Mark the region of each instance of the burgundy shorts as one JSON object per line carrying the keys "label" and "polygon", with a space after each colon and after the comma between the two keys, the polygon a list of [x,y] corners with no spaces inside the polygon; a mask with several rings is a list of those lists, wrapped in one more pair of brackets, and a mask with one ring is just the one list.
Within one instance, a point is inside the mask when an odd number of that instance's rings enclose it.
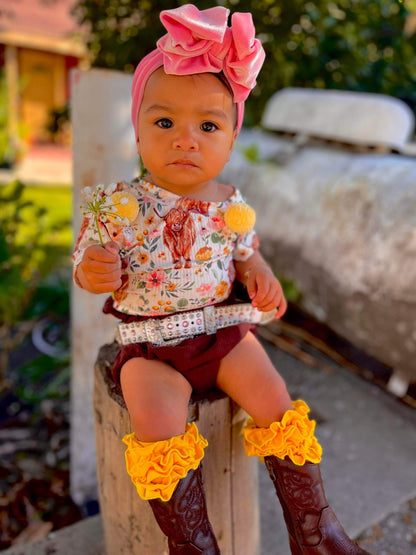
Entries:
{"label": "burgundy shorts", "polygon": [[[216,386],[216,381],[221,361],[243,338],[250,330],[255,332],[257,325],[243,323],[218,330],[215,334],[209,335],[203,334],[183,341],[177,345],[156,347],[149,343],[137,343],[120,346],[112,367],[112,375],[115,382],[120,386],[120,372],[123,365],[131,358],[142,357],[148,360],[159,360],[165,362],[185,377],[192,387],[195,393],[204,393]],[[114,315],[126,323],[134,321],[143,320],[143,318],[120,313],[112,308],[111,297],[105,304],[103,311]]]}

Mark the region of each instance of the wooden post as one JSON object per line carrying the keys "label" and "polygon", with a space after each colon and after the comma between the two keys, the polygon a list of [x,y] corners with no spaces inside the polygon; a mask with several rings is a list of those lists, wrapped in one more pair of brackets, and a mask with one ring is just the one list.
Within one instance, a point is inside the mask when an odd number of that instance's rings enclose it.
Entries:
{"label": "wooden post", "polygon": [[[258,555],[260,550],[257,468],[257,458],[246,456],[240,432],[247,414],[219,390],[204,396],[192,397],[187,420],[196,422],[200,431],[209,442],[203,461],[203,470],[209,517],[217,538],[222,555]],[[132,431],[128,414],[120,390],[112,381],[109,371],[115,352],[116,344],[101,347],[95,369],[94,405],[98,486],[107,555],[168,555],[167,541],[158,527],[147,502],[141,500],[126,471],[124,458],[125,446],[121,441],[122,437]]]}

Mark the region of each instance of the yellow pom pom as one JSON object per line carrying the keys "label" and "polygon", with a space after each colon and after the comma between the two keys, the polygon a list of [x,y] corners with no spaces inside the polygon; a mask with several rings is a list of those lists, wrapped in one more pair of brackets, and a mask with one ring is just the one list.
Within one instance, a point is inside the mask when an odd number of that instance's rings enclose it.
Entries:
{"label": "yellow pom pom", "polygon": [[224,214],[224,219],[227,226],[233,231],[240,234],[249,232],[254,227],[256,216],[254,209],[244,202],[239,202],[231,205],[227,208]]}
{"label": "yellow pom pom", "polygon": [[114,214],[109,216],[110,219],[114,221],[114,223],[118,223],[119,218],[125,218],[131,223],[135,220],[138,214],[139,209],[139,205],[137,199],[131,194],[119,191],[114,193],[110,197],[113,203],[114,207]]}

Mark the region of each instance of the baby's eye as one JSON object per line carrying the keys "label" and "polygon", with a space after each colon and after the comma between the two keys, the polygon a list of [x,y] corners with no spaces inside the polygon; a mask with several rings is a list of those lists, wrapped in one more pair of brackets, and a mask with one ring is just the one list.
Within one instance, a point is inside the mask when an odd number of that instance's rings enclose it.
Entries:
{"label": "baby's eye", "polygon": [[212,122],[211,122],[208,121],[201,124],[201,130],[205,132],[210,133],[214,131],[218,128],[217,125]]}
{"label": "baby's eye", "polygon": [[156,125],[157,125],[163,129],[169,129],[173,125],[171,120],[168,118],[162,118],[156,121]]}

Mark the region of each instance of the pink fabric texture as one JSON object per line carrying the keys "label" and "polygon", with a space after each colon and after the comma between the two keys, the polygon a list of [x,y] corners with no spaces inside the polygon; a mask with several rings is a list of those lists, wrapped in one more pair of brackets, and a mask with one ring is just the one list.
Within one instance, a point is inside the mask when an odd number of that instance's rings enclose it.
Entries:
{"label": "pink fabric texture", "polygon": [[158,68],[163,66],[165,73],[173,75],[190,75],[200,73],[218,73],[223,72],[231,88],[237,107],[237,129],[241,128],[244,112],[244,102],[256,84],[256,78],[264,62],[265,54],[260,41],[256,38],[251,13],[233,13],[231,20],[231,28],[227,26],[229,10],[220,6],[201,11],[192,4],[187,4],[175,9],[162,11],[159,17],[168,32],[157,41],[157,48],[141,60],[134,73],[132,89],[132,120],[137,141],[137,120],[146,82],[151,74]]}

